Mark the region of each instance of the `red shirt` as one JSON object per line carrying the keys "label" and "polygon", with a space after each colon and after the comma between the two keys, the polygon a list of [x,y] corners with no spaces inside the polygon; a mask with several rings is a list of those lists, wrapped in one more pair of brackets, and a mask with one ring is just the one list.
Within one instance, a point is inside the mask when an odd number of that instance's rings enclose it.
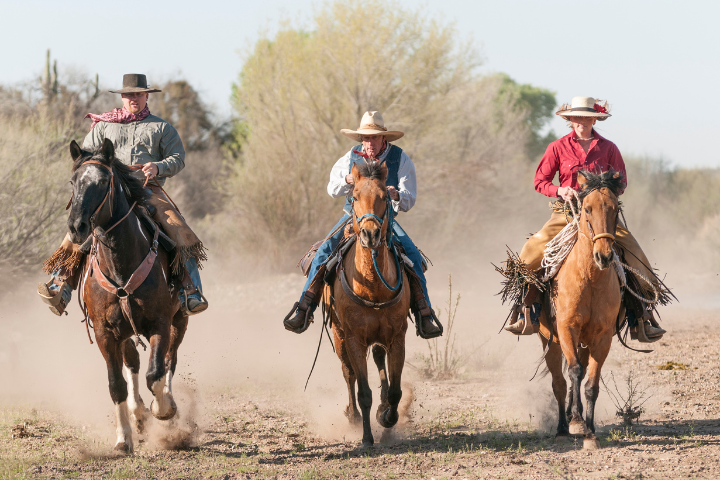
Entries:
{"label": "red shirt", "polygon": [[551,183],[559,170],[560,186],[564,187],[569,186],[576,190],[578,189],[577,174],[578,170],[586,170],[596,174],[612,169],[623,174],[625,178],[624,185],[619,194],[622,194],[627,184],[626,168],[622,157],[616,145],[603,137],[593,130],[594,138],[586,154],[576,138],[574,130],[567,135],[551,143],[542,158],[536,172],[534,183],[536,191],[549,197],[557,197],[558,186]]}

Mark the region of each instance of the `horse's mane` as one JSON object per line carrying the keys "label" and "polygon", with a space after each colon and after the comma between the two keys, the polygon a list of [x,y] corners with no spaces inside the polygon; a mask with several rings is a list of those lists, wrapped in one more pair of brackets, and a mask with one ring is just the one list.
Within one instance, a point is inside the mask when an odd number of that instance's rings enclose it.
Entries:
{"label": "horse's mane", "polygon": [[384,182],[387,177],[387,170],[383,168],[383,163],[376,161],[372,161],[364,164],[355,164],[361,176],[371,180],[376,179],[380,180]]}
{"label": "horse's mane", "polygon": [[579,173],[585,177],[587,181],[584,187],[579,193],[580,200],[582,200],[593,191],[604,188],[608,188],[617,198],[624,185],[625,176],[621,173],[619,173],[612,169],[598,174],[596,174],[583,170]]}
{"label": "horse's mane", "polygon": [[82,155],[75,160],[73,164],[73,173],[84,164],[90,160],[97,161],[113,169],[122,187],[129,202],[136,202],[140,205],[146,206],[148,195],[141,180],[133,176],[133,170],[119,161],[114,156],[108,160],[102,153],[102,146],[90,151],[82,150]]}

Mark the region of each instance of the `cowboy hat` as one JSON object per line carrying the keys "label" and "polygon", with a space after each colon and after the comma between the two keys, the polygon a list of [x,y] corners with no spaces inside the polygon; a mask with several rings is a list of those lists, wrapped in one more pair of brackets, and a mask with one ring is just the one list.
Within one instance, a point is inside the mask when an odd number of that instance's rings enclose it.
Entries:
{"label": "cowboy hat", "polygon": [[144,74],[125,74],[123,77],[123,88],[116,91],[110,91],[110,93],[117,93],[121,94],[126,93],[143,93],[141,92],[152,93],[161,92],[161,90],[148,88],[146,77]]}
{"label": "cowboy hat", "polygon": [[556,114],[567,120],[567,117],[592,117],[597,118],[597,120],[603,121],[612,116],[607,111],[607,102],[603,105],[598,104],[596,99],[592,97],[574,97],[569,105],[567,104],[562,105]]}
{"label": "cowboy hat", "polygon": [[363,116],[358,130],[341,129],[341,133],[347,137],[357,141],[362,141],[362,136],[367,135],[384,135],[387,141],[391,142],[404,136],[404,133],[399,131],[388,131],[384,126],[384,122],[381,113],[377,111],[368,111]]}

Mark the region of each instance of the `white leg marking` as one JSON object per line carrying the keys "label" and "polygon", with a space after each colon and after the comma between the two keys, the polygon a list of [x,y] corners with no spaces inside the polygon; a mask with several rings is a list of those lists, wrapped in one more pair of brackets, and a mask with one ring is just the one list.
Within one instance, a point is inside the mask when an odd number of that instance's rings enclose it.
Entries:
{"label": "white leg marking", "polygon": [[139,373],[132,373],[130,369],[125,365],[123,365],[123,370],[128,386],[128,397],[127,402],[129,411],[135,418],[135,420],[144,420],[145,414],[145,405],[140,396],[139,387]]}
{"label": "white leg marking", "polygon": [[151,407],[152,413],[156,418],[163,419],[168,419],[175,415],[177,408],[170,390],[166,381],[167,377],[163,377],[152,385],[152,389],[155,399]]}
{"label": "white leg marking", "polygon": [[116,429],[117,439],[116,446],[119,445],[124,444],[128,446],[131,451],[133,449],[132,432],[127,404],[127,402],[123,402],[115,405],[116,419]]}
{"label": "white leg marking", "polygon": [[172,381],[173,375],[172,371],[168,369],[167,373],[166,374],[166,384],[163,392],[169,395],[172,396]]}

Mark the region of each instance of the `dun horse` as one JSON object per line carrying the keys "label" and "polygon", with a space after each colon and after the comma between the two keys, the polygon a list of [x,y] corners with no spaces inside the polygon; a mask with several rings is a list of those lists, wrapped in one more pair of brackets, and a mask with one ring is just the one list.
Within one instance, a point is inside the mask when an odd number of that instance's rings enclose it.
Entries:
{"label": "dun horse", "polygon": [[74,140],[69,147],[74,162],[72,178],[73,194],[68,224],[73,242],[79,244],[92,239],[92,247],[80,289],[84,297],[88,316],[93,323],[98,346],[107,364],[110,395],[115,405],[117,441],[114,449],[129,452],[133,449],[130,416],[134,417],[137,429],[142,430],[147,411],[140,396],[138,383],[139,355],[131,336],[141,334],[149,341],[151,350],[146,382],[154,397],[150,410],[155,418],[166,420],[174,417],[177,408],[173,398],[171,384],[177,361],[177,351],[187,327],[187,317],[181,315],[177,289],[173,289],[167,254],[157,243],[158,233],[145,229],[129,203],[145,205],[146,195],[141,181],[133,177],[131,169],[115,159],[113,143],[106,139],[101,148],[93,152],[83,151]]}
{"label": "dun horse", "polygon": [[[386,165],[376,162],[359,166],[354,165],[351,172],[355,180],[352,196],[353,212],[352,224],[357,240],[349,249],[345,257],[341,259],[333,289],[326,287],[323,298],[326,310],[330,312],[337,354],[341,361],[343,374],[347,384],[349,400],[345,413],[351,423],[363,422],[363,446],[372,446],[374,441],[370,425],[370,411],[372,404],[372,393],[368,383],[367,350],[372,347],[373,358],[379,371],[381,383],[380,404],[375,418],[385,428],[392,428],[399,420],[398,407],[402,395],[401,378],[405,357],[405,338],[411,291],[406,286],[408,281],[389,240],[392,230],[392,210],[385,183],[388,172]],[[358,411],[359,402],[362,417]],[[357,402],[355,387],[357,382]]]}
{"label": "dun horse", "polygon": [[[559,418],[557,433],[559,437],[571,434],[584,434],[587,448],[596,448],[594,417],[595,402],[598,396],[601,370],[609,352],[621,306],[620,282],[615,268],[613,247],[619,212],[619,206],[617,194],[621,181],[620,173],[608,172],[598,175],[580,171],[578,179],[581,189],[579,196],[581,201],[578,238],[552,283],[551,292],[556,311],[556,329],[551,337],[547,318],[544,313],[550,311],[549,304],[543,310],[540,330],[543,346],[547,346],[548,338],[555,338],[545,357],[547,366],[552,375],[552,386],[558,404]],[[585,419],[583,423],[580,385],[587,370],[588,377],[585,389],[586,406]],[[562,355],[567,359],[570,382],[570,391],[566,401],[567,384],[563,374]]]}

